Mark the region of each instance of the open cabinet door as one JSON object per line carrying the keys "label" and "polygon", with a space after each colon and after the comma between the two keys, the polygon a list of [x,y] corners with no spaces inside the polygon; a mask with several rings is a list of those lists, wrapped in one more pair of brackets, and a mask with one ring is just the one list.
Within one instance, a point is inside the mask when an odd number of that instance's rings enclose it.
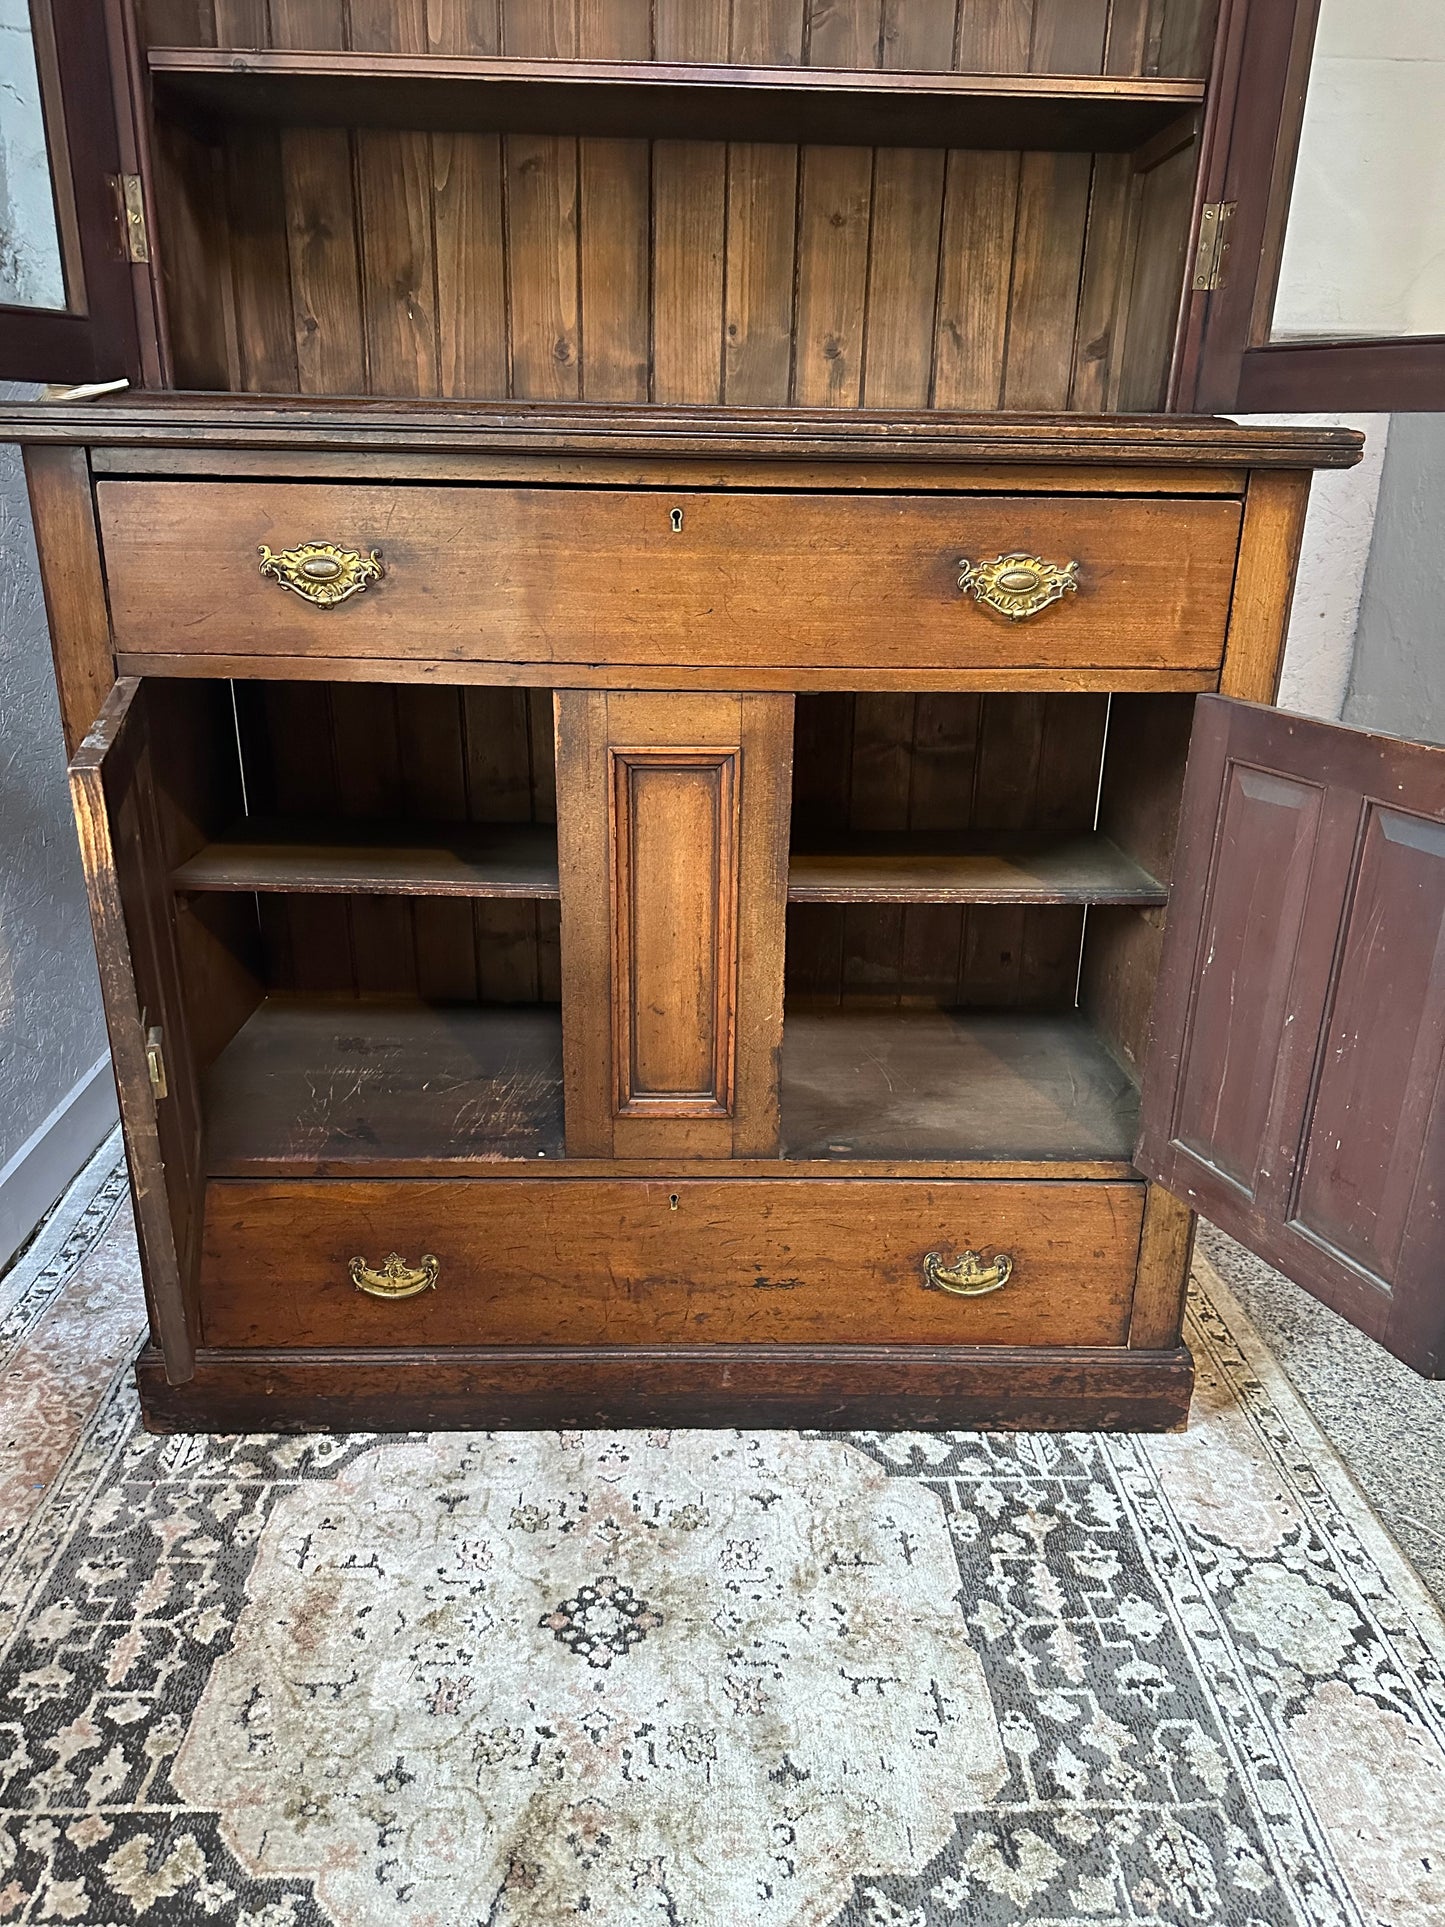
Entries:
{"label": "open cabinet door", "polygon": [[1220,697],[1199,698],[1186,778],[1181,833],[1145,1080],[1139,1167],[1424,1375],[1445,1375],[1445,1107],[1440,1103],[1445,1056],[1445,749],[1391,739]]}
{"label": "open cabinet door", "polygon": [[117,684],[71,764],[72,795],[88,888],[111,1048],[126,1137],[152,1331],[173,1385],[192,1377],[198,1320],[196,1274],[204,1190],[200,1098],[178,959],[163,814],[171,805],[158,791],[150,754],[155,686],[128,679]]}

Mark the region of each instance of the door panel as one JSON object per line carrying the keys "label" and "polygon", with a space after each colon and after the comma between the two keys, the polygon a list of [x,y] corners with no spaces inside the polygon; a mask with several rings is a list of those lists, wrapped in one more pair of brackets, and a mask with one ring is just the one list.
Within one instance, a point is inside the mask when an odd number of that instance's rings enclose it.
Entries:
{"label": "door panel", "polygon": [[558,847],[561,879],[566,1146],[572,1156],[772,1156],[778,1149],[777,1060],[780,1051],[792,705],[791,696],[567,691],[557,694]]}
{"label": "door panel", "polygon": [[[198,1327],[196,1279],[201,1224],[203,1171],[201,1102],[178,953],[170,868],[204,840],[202,821],[236,812],[240,799],[218,794],[228,783],[223,759],[212,755],[227,693],[225,684],[157,685],[130,680],[118,682],[71,764],[71,789],[87,884],[110,1041],[126,1138],[152,1328],[173,1384],[192,1376]],[[213,809],[199,802],[202,791],[213,799]],[[166,747],[152,755],[157,734]]]}
{"label": "door panel", "polygon": [[[1218,850],[1201,929],[1193,1021],[1181,1076],[1174,1135],[1253,1198],[1263,1157],[1275,1065],[1287,1013],[1291,963],[1298,940],[1310,856],[1318,838],[1323,792],[1317,787],[1254,768],[1235,766],[1229,772],[1223,793]],[[1247,1007],[1236,1005],[1235,986],[1244,980],[1257,988]]]}
{"label": "door panel", "polygon": [[1293,1219],[1299,1228],[1327,1248],[1337,1249],[1386,1288],[1398,1266],[1421,1172],[1421,1156],[1435,1107],[1437,1077],[1445,1047],[1445,825],[1368,804],[1342,931],[1340,960],[1326,1019],[1318,1078],[1311,1102]]}
{"label": "door panel", "polygon": [[1439,1100],[1445,1049],[1445,752],[1218,698],[1200,698],[1186,781],[1180,852],[1155,1006],[1138,1165],[1423,1373],[1445,1373],[1445,1130]]}

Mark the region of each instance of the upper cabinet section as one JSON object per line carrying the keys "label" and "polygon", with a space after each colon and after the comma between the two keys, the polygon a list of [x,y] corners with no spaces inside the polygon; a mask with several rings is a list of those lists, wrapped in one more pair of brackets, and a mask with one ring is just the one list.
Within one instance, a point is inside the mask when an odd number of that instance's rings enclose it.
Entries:
{"label": "upper cabinet section", "polygon": [[167,316],[170,386],[246,393],[786,407],[1152,411],[1165,404],[1182,285],[1216,6],[1209,0],[743,0],[729,7],[634,0],[389,3],[286,0],[229,5],[150,0],[137,13],[134,55],[154,121],[152,197]]}
{"label": "upper cabinet section", "polygon": [[0,113],[14,287],[0,289],[0,374],[277,396],[1091,413],[1441,405],[1445,334],[1428,222],[1445,63],[1438,9],[1423,0],[1382,0],[1366,25],[1344,0],[467,0],[35,0],[18,8],[19,88]]}

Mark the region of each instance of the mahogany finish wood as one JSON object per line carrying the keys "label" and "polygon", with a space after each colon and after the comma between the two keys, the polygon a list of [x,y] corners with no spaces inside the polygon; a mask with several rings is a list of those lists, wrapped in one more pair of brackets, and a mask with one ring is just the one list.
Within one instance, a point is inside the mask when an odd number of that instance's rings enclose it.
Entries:
{"label": "mahogany finish wood", "polygon": [[[778,665],[808,659],[831,666],[1006,667],[1082,664],[1203,669],[1220,661],[1238,548],[1239,506],[1231,501],[970,496],[752,495],[684,490],[450,489],[100,481],[97,492],[117,646],[131,658],[151,651],[296,656],[316,650],[357,657],[420,654],[439,663],[476,654],[563,666],[576,662]],[[261,544],[279,552],[322,535],[354,551],[382,554],[383,578],[336,608],[320,609],[257,575]],[[1019,551],[1079,567],[1079,588],[1033,621],[1016,622],[983,607],[959,588],[960,558],[979,562]]]}
{"label": "mahogany finish wood", "polygon": [[136,1370],[146,1426],[155,1432],[616,1428],[620,1426],[815,1426],[828,1429],[1128,1431],[1167,1432],[1185,1429],[1195,1372],[1187,1348],[1148,1352],[1120,1348],[756,1346],[598,1351],[510,1348],[452,1352],[200,1352],[193,1378],[179,1388],[167,1383],[154,1350],[143,1351]]}
{"label": "mahogany finish wood", "polygon": [[937,147],[1133,150],[1203,101],[1204,83],[1188,79],[923,73],[818,67],[705,66],[666,62],[604,62],[393,53],[230,52],[200,48],[152,48],[147,59],[161,108],[189,115],[268,120],[308,127],[428,128],[441,131],[767,142],[795,141]]}
{"label": "mahogany finish wood", "polygon": [[[386,457],[518,454],[533,463],[557,456],[724,461],[773,458],[789,462],[999,465],[1111,465],[1224,470],[1349,468],[1360,460],[1364,437],[1352,429],[1234,423],[1207,416],[1099,416],[1060,419],[1057,414],[925,413],[910,410],[654,406],[456,403],[434,400],[296,398],[186,395],[120,396],[70,403],[9,404],[0,409],[0,439],[101,449],[185,448],[189,474],[205,475],[212,452],[236,449],[295,451],[304,435],[305,451],[345,451]],[[285,472],[285,462],[272,460],[267,472]]]}
{"label": "mahogany finish wood", "polygon": [[987,1154],[1028,1160],[1080,1155],[1128,1158],[1137,1134],[1138,1100],[1134,1084],[1078,1016],[919,1009],[889,1012],[790,1010],[785,1018],[780,1076],[784,1155],[799,1158],[955,1159]]}
{"label": "mahogany finish wood", "polygon": [[399,998],[369,999],[271,996],[254,1011],[205,1074],[206,1168],[212,1176],[265,1173],[272,1168],[359,1168],[379,1163],[468,1164],[560,1157],[563,1153],[561,1021],[555,1007],[426,1005]]}
{"label": "mahogany finish wood", "polygon": [[557,60],[600,59],[832,65],[856,69],[1202,75],[1207,69],[1215,0],[1121,0],[1110,10],[1096,0],[921,0],[902,8],[887,0],[736,0],[727,12],[664,0],[651,7],[624,0],[583,7],[509,0],[478,6],[474,0],[429,0],[423,20],[421,7],[378,7],[373,0],[272,0],[268,9],[240,0],[140,0],[143,39],[153,47],[188,41],[226,49],[308,47],[544,56]]}
{"label": "mahogany finish wood", "polygon": [[1443,1130],[1437,1095],[1445,1061],[1445,985],[1438,962],[1445,931],[1445,751],[1206,697],[1200,704],[1186,790],[1174,910],[1161,968],[1140,1165],[1414,1366],[1432,1376],[1445,1372],[1445,1287],[1441,1287]]}
{"label": "mahogany finish wood", "polygon": [[1106,838],[1091,835],[1059,839],[1046,833],[1002,833],[973,835],[949,849],[945,837],[881,835],[840,840],[836,847],[795,849],[789,860],[788,902],[822,902],[1099,903],[1164,904],[1169,890]]}
{"label": "mahogany finish wood", "polygon": [[559,854],[564,897],[563,970],[569,1155],[768,1155],[777,1153],[776,1063],[782,1024],[783,938],[791,700],[773,695],[592,694],[571,691],[558,694]]}
{"label": "mahogany finish wood", "polygon": [[87,459],[81,448],[26,447],[25,470],[67,752],[73,755],[96,721],[116,679],[116,673],[99,538]]}
{"label": "mahogany finish wood", "polygon": [[[399,1348],[462,1345],[648,1346],[846,1344],[1124,1344],[1143,1202],[1143,1185],[721,1180],[713,1182],[520,1179],[513,1182],[214,1184],[208,1188],[201,1289],[204,1341],[210,1348]],[[1014,1271],[1003,1289],[973,1300],[927,1287],[922,1260],[932,1250],[950,1264],[964,1247],[1012,1256]],[[394,1249],[415,1263],[424,1251],[440,1260],[436,1287],[399,1302],[379,1301],[356,1289],[347,1266],[358,1252],[377,1265]]]}
{"label": "mahogany finish wood", "polygon": [[536,824],[493,825],[407,824],[379,837],[376,824],[338,821],[305,824],[247,818],[221,841],[208,843],[173,872],[173,888],[183,892],[446,896],[495,898],[556,899],[559,895],[555,828]]}
{"label": "mahogany finish wood", "polygon": [[[372,0],[108,0],[123,168],[140,176],[152,261],[130,264],[144,379],[198,392],[4,405],[0,431],[26,441],[66,728],[74,747],[124,674],[74,777],[137,1194],[154,1340],[139,1372],[148,1423],[163,1426],[733,1423],[1179,1425],[1193,1372],[1179,1339],[1193,1215],[1132,1165],[1166,904],[1208,834],[1179,803],[1195,692],[1273,693],[1310,470],[1356,461],[1358,436],[1154,414],[1193,379],[1199,304],[1179,327],[1201,191],[1211,192],[1242,84],[1244,0],[828,0],[373,5]],[[1435,1075],[1424,933],[1386,967],[1354,935],[1433,898],[1432,817],[1415,840],[1365,837],[1330,1010],[1399,1005],[1380,1052],[1408,1119],[1396,1133],[1323,1044],[1299,1110],[1363,1121],[1341,1167],[1300,1158],[1299,1223],[1384,1279],[1404,1308],[1438,1240],[1405,1191],[1433,1154],[1413,1073]],[[260,576],[257,551],[321,538],[382,551],[383,579],[326,612]],[[1016,623],[961,590],[962,566],[1017,552],[1080,565],[1078,590]],[[386,1304],[355,1291],[349,1259],[440,1256],[438,1289]],[[926,1288],[923,1260],[1012,1251],[1016,1275],[977,1299]],[[1219,887],[1221,955],[1248,926],[1248,902]]]}

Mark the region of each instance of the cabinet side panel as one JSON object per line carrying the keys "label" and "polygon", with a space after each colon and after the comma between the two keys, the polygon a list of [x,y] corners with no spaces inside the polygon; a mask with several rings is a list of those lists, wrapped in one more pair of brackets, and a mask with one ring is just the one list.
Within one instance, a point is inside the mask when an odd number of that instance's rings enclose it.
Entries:
{"label": "cabinet side panel", "polygon": [[98,534],[85,452],[76,448],[35,446],[25,449],[25,468],[67,749],[72,755],[95,721],[116,679]]}

